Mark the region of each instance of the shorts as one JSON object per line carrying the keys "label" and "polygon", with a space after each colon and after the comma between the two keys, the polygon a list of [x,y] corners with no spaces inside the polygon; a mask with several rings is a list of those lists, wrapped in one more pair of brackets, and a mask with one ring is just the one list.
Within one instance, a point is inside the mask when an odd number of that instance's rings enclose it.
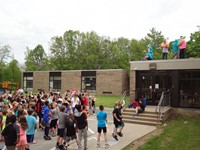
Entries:
{"label": "shorts", "polygon": [[97,131],[99,132],[97,133],[101,133],[103,129],[103,133],[106,133],[107,132],[107,128],[105,127],[98,127]]}
{"label": "shorts", "polygon": [[121,121],[117,123],[114,123],[116,129],[117,128],[124,127],[124,123],[125,122]]}
{"label": "shorts", "polygon": [[52,128],[56,128],[57,123],[58,119],[53,119],[55,120],[51,120],[50,126],[51,130]]}
{"label": "shorts", "polygon": [[95,101],[92,101],[92,106],[95,106]]}
{"label": "shorts", "polygon": [[61,137],[64,137],[65,133],[65,128],[62,128],[57,130],[57,135]]}
{"label": "shorts", "polygon": [[5,147],[9,150],[15,150],[16,148],[16,146],[5,145],[7,146]]}
{"label": "shorts", "polygon": [[66,135],[65,139],[67,143],[68,142],[71,140],[77,139],[76,133],[75,135],[69,136]]}
{"label": "shorts", "polygon": [[27,143],[32,143],[34,140],[34,134],[32,135],[26,135],[27,141]]}

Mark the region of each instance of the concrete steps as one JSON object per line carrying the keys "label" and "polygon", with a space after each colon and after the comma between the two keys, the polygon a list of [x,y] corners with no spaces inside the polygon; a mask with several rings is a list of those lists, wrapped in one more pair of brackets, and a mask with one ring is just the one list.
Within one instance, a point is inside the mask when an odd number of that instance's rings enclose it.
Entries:
{"label": "concrete steps", "polygon": [[163,121],[164,122],[167,119],[169,115],[170,109],[167,109],[163,114],[160,121],[158,119],[158,115],[155,111],[155,109],[148,109],[144,111],[146,112],[142,113],[139,113],[138,116],[133,115],[135,114],[135,110],[132,108],[125,108],[127,109],[123,110],[122,117],[123,115],[123,120],[125,123],[129,123],[138,124],[154,126],[161,125]]}

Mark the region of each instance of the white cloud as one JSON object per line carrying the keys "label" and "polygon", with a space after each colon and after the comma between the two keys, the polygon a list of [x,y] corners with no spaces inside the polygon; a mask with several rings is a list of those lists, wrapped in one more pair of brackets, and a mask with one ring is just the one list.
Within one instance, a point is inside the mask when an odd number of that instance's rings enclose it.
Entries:
{"label": "white cloud", "polygon": [[48,48],[48,43],[53,36],[59,35],[63,35],[66,30],[78,30],[82,32],[95,31],[100,35],[109,36],[113,39],[114,38],[123,37],[131,39],[134,38],[139,39],[144,37],[153,26],[159,31],[162,31],[165,37],[169,37],[170,40],[177,38],[181,35],[186,35],[189,40],[189,34],[197,30],[197,25],[200,25],[200,20],[198,19],[200,15],[199,4],[198,0],[183,1],[181,0],[109,0],[60,0],[16,0],[8,1],[0,0],[1,5],[0,6],[0,44],[4,45],[9,44],[12,48],[15,57],[20,63],[24,63],[24,52],[26,51],[26,47],[33,49],[38,44],[42,44],[47,52]]}

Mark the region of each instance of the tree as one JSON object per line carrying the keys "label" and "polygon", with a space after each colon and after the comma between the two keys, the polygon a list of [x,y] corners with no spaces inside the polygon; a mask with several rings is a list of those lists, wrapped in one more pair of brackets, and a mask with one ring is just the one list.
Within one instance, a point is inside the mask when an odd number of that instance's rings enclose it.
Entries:
{"label": "tree", "polygon": [[144,39],[142,39],[143,44],[144,42],[146,46],[146,50],[147,49],[147,45],[150,44],[151,44],[151,45],[154,50],[154,59],[161,59],[162,54],[162,50],[161,50],[160,46],[164,39],[164,36],[163,36],[161,31],[156,31],[155,27],[154,29],[153,27],[151,30],[150,28],[150,33],[147,33],[147,37],[146,35]]}
{"label": "tree", "polygon": [[137,41],[139,40],[133,39],[130,41],[130,49],[131,57],[130,61],[138,60],[142,60],[140,59],[145,57],[144,56],[143,50],[146,50],[147,48],[146,42],[143,40]]}
{"label": "tree", "polygon": [[11,47],[8,45],[1,46],[0,44],[0,63],[4,62],[6,59],[10,58],[10,55]]}
{"label": "tree", "polygon": [[11,47],[8,45],[0,45],[0,81],[3,81],[5,77],[4,73],[6,66],[6,61],[9,57],[10,59],[10,53]]}
{"label": "tree", "polygon": [[186,49],[188,51],[186,51],[188,56],[191,57],[198,57],[199,59],[200,55],[200,28],[199,26],[199,31],[197,31],[191,34],[190,39],[188,43],[188,45]]}
{"label": "tree", "polygon": [[21,73],[18,62],[17,60],[13,59],[8,65],[5,70],[4,73],[4,80],[6,81],[19,82],[17,83],[21,82]]}
{"label": "tree", "polygon": [[26,70],[31,71],[36,71],[47,70],[49,69],[48,65],[48,61],[47,56],[42,46],[43,45],[38,45],[32,50],[28,48],[27,47],[27,52],[25,54],[25,62]]}

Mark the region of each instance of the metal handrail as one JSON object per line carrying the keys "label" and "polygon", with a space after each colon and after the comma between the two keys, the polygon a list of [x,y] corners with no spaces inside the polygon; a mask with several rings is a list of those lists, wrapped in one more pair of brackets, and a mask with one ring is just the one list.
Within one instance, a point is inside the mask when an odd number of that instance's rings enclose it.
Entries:
{"label": "metal handrail", "polygon": [[[170,93],[169,90],[167,91],[163,91],[160,98],[159,102],[155,110],[158,114],[157,121],[158,119],[158,122],[162,120],[162,116],[164,112],[164,108],[170,106]],[[166,95],[168,95],[169,97],[168,96],[166,100]]]}
{"label": "metal handrail", "polygon": [[124,92],[118,102],[119,103],[121,103],[123,108],[123,111],[128,105],[126,104],[126,100],[125,97],[126,97],[128,93],[131,94],[129,92],[131,91],[128,90],[124,91]]}

